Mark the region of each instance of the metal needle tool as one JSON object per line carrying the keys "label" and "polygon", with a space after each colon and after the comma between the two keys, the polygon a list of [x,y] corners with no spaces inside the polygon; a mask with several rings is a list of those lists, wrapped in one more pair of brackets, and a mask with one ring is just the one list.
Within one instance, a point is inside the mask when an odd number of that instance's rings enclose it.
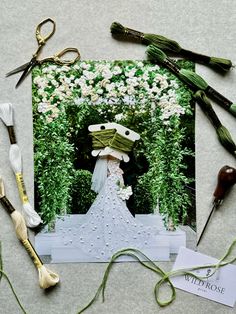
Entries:
{"label": "metal needle tool", "polygon": [[214,194],[213,194],[215,198],[213,202],[213,206],[205,224],[203,229],[197,242],[197,246],[198,246],[206,229],[209,222],[215,210],[221,205],[226,194],[230,189],[236,182],[236,169],[232,167],[226,165],[226,166],[222,167],[219,172],[218,175],[218,181]]}

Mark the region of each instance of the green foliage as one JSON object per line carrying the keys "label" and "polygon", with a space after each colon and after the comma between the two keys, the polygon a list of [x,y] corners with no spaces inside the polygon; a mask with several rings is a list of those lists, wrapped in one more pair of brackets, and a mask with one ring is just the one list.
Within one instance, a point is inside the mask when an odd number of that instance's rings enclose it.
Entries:
{"label": "green foliage", "polygon": [[170,124],[166,127],[160,127],[160,121],[158,112],[157,111],[156,124],[152,127],[155,128],[154,135],[151,141],[146,139],[146,145],[148,149],[147,157],[149,162],[149,170],[146,175],[150,179],[151,193],[153,198],[153,202],[157,203],[159,200],[160,211],[163,215],[165,224],[167,228],[170,223],[173,223],[175,227],[180,223],[178,222],[185,223],[187,216],[187,208],[192,204],[185,186],[193,180],[187,177],[186,177],[183,171],[186,169],[186,165],[183,161],[186,155],[191,155],[191,151],[181,146],[184,139],[185,130],[180,127],[180,122],[174,115],[170,120]]}
{"label": "green foliage", "polygon": [[133,196],[134,202],[135,214],[145,214],[152,213],[155,204],[153,201],[153,196],[151,192],[151,181],[149,180],[149,176],[145,175],[141,176],[137,183],[133,189]]}
{"label": "green foliage", "polygon": [[75,172],[75,176],[73,182],[73,186],[71,192],[73,213],[80,214],[85,214],[88,210],[92,204],[96,196],[95,192],[91,190],[91,183],[92,175],[90,171],[86,170],[78,170]]}
{"label": "green foliage", "polygon": [[104,121],[97,111],[96,107],[93,107],[86,103],[81,104],[78,111],[78,106],[73,103],[69,103],[65,105],[67,117],[67,121],[69,125],[70,132],[70,136],[69,141],[74,147],[75,158],[74,163],[74,168],[87,169],[92,169],[94,164],[94,158],[91,158],[91,140],[88,135],[88,129],[89,125],[99,123],[104,123]]}
{"label": "green foliage", "polygon": [[[56,215],[61,215],[70,212],[70,205],[71,199],[70,190],[74,173],[73,163],[74,157],[74,152],[73,145],[68,141],[69,127],[65,112],[62,111],[57,120],[50,123],[45,123],[45,118],[40,115],[34,115],[34,148],[35,152],[34,156],[35,168],[35,181],[37,182],[36,199],[36,204],[38,203],[40,209],[40,213],[45,224],[52,222],[55,219]],[[35,88],[32,93],[36,93]]]}
{"label": "green foliage", "polygon": [[[161,67],[156,68],[148,62],[121,61],[108,62],[84,61],[78,66],[49,68],[45,63],[41,68],[35,68],[33,72],[33,104],[34,128],[36,201],[39,205],[45,224],[53,221],[56,215],[73,212],[84,213],[89,209],[95,197],[95,193],[90,190],[91,182],[91,173],[94,168],[95,158],[91,156],[91,140],[88,134],[88,125],[115,121],[139,133],[142,138],[136,144],[130,157],[131,161],[123,165],[125,184],[132,186],[134,195],[129,201],[130,209],[136,213],[148,213],[153,211],[158,200],[160,211],[163,215],[167,229],[170,222],[175,226],[187,220],[190,224],[194,224],[192,213],[194,209],[192,198],[187,187],[193,183],[194,171],[194,161],[193,157],[194,145],[194,122],[192,92],[173,74],[166,69]],[[177,96],[177,103],[173,102],[171,110],[175,110],[168,118],[162,116],[168,114],[168,110],[158,105],[158,99],[167,99],[167,104],[171,97],[173,91]],[[122,72],[115,74],[108,80],[102,77],[98,67],[105,67],[108,74],[115,69]],[[188,61],[178,61],[181,67],[193,70],[194,64]],[[124,86],[128,80],[142,82],[136,89],[130,85]],[[120,88],[128,88],[122,97],[118,96]],[[114,97],[118,103],[113,105],[106,103]],[[77,85],[82,76],[84,91]],[[131,102],[127,104],[123,97],[132,98]],[[85,76],[92,73],[93,78],[84,80]],[[108,93],[109,85],[113,96]],[[127,78],[133,70],[132,78]],[[88,97],[83,94],[89,92]],[[98,106],[96,100],[100,101]]]}

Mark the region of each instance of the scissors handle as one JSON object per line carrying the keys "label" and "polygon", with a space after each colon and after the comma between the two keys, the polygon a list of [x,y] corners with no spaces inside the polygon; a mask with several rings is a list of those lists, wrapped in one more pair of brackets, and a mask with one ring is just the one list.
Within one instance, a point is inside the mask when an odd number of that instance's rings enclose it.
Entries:
{"label": "scissors handle", "polygon": [[[76,48],[66,48],[64,49],[58,53],[57,53],[51,57],[46,58],[38,61],[39,64],[50,61],[55,63],[59,65],[69,65],[73,64],[77,61],[80,60],[80,54],[78,49]],[[76,54],[75,58],[68,60],[62,59],[62,58],[66,53],[70,53],[71,52]]]}
{"label": "scissors handle", "polygon": [[[36,28],[36,38],[38,42],[39,46],[39,47],[43,46],[50,37],[55,33],[56,27],[56,23],[50,18],[48,18],[40,22]],[[44,36],[41,34],[41,30],[42,26],[48,23],[48,22],[52,24],[53,28],[52,28],[51,32]]]}
{"label": "scissors handle", "polygon": [[[63,65],[68,65],[73,64],[77,61],[80,60],[80,54],[78,49],[76,48],[65,48],[65,49],[58,53],[54,55],[54,62]],[[73,59],[66,60],[61,58],[67,53],[70,52],[77,54],[76,55]]]}

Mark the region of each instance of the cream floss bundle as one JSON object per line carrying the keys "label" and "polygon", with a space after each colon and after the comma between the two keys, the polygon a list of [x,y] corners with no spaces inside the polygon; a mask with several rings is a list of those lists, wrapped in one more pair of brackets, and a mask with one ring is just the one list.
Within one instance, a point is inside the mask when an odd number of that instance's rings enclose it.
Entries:
{"label": "cream floss bundle", "polygon": [[14,225],[17,237],[20,240],[32,259],[34,264],[38,270],[39,278],[39,284],[42,289],[46,289],[50,287],[55,286],[59,281],[59,276],[50,270],[45,267],[37,254],[28,238],[27,229],[24,218],[21,213],[15,210],[15,209],[7,198],[5,194],[4,184],[2,179],[0,176],[0,202],[2,205],[10,215]]}
{"label": "cream floss bundle", "polygon": [[33,209],[30,203],[27,195],[23,177],[22,164],[22,158],[20,149],[17,143],[14,129],[13,118],[13,109],[12,104],[8,103],[4,103],[0,105],[0,117],[3,122],[6,126],[8,130],[10,142],[11,144],[9,152],[9,158],[12,169],[15,175],[18,188],[19,194],[22,204],[22,209],[25,220],[28,227],[33,228],[37,227],[41,223],[41,219],[37,212]]}

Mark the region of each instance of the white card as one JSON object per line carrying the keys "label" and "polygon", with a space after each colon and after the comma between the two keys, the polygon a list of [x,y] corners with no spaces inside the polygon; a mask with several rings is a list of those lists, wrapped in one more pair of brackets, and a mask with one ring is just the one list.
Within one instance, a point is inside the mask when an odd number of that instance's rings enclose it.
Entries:
{"label": "white card", "polygon": [[[195,278],[188,275],[183,275],[176,277],[172,277],[171,280],[175,287],[183,290],[223,304],[229,306],[234,307],[236,299],[236,266],[232,265],[228,265],[219,269],[213,276],[206,279],[199,280]],[[180,249],[174,265],[173,270],[205,265],[216,264],[218,260],[208,256],[191,250],[183,247],[180,248]],[[203,277],[208,275],[214,270],[209,268],[205,269],[198,270],[191,272],[200,277]]]}

